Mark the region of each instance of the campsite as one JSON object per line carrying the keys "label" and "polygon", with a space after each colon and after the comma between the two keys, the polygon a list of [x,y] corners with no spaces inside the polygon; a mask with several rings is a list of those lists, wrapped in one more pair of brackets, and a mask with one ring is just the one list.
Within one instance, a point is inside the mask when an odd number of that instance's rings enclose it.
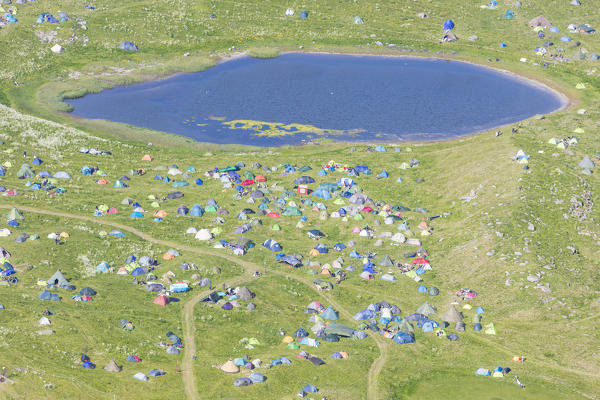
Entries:
{"label": "campsite", "polygon": [[[600,150],[594,137],[599,127],[598,38],[593,26],[600,13],[590,1],[470,2],[291,2],[140,2],[133,5],[110,1],[89,3],[4,0],[0,16],[0,41],[8,57],[0,73],[0,399],[137,398],[208,399],[409,399],[442,398],[594,399],[598,397],[598,348],[600,228],[595,200]],[[290,52],[295,57],[317,53],[436,58],[472,63],[540,83],[539,90],[552,90],[567,103],[542,113],[480,128],[479,133],[439,140],[426,134],[408,141],[377,134],[357,141],[345,136],[325,137],[314,132],[350,128],[314,122],[308,115],[291,122],[213,113],[186,124],[235,132],[236,141],[200,141],[151,128],[72,115],[78,99],[123,89],[144,88],[193,72],[207,72],[237,61],[285,58]],[[288,142],[252,143],[250,129],[229,130],[229,126],[258,127],[274,134],[316,128]],[[443,92],[444,113],[453,113],[453,93]],[[256,95],[254,101],[269,108],[270,98]],[[344,107],[337,108],[335,118],[344,119]]]}

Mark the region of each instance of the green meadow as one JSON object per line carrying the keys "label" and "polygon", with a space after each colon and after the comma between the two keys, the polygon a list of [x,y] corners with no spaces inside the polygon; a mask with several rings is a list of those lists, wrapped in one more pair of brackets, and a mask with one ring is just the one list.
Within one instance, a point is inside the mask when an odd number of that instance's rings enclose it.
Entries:
{"label": "green meadow", "polygon": [[[38,1],[16,6],[18,22],[0,27],[0,164],[7,168],[0,185],[18,193],[0,195],[2,217],[14,206],[25,215],[15,228],[2,223],[12,234],[0,238],[0,247],[9,251],[19,282],[0,286],[0,366],[7,366],[9,383],[0,385],[0,399],[143,398],[293,399],[306,383],[321,389],[311,398],[346,399],[597,399],[600,386],[597,325],[600,314],[600,233],[596,200],[597,172],[583,173],[578,164],[585,155],[598,162],[598,65],[589,55],[600,50],[598,34],[568,33],[567,25],[598,22],[600,13],[590,0],[577,7],[564,0],[531,0],[518,7],[501,1],[496,10],[467,1],[303,1],[174,1],[126,3],[98,0],[91,11],[81,1]],[[107,121],[72,118],[63,99],[126,84],[209,68],[223,59],[242,53],[255,57],[275,57],[286,51],[336,52],[441,57],[488,65],[538,80],[569,97],[567,109],[509,126],[450,141],[388,145],[385,153],[366,151],[369,145],[324,141],[318,145],[253,148],[241,145],[221,146]],[[316,175],[330,160],[350,166],[367,165],[374,174],[352,178],[364,193],[379,204],[402,205],[412,210],[401,212],[411,231],[406,237],[421,239],[432,268],[418,284],[394,267],[378,267],[374,281],[361,279],[362,259],[349,258],[348,251],[375,252],[375,264],[386,254],[399,263],[418,247],[394,243],[381,232],[397,233],[398,222],[386,226],[383,216],[361,211],[362,219],[331,218],[340,197],[322,201],[328,214],[302,203],[299,195],[284,198],[296,203],[308,220],[298,229],[298,217],[248,216],[262,221],[244,235],[256,244],[243,257],[213,246],[220,240],[234,241],[240,210],[258,207],[204,172],[244,162],[239,173],[264,174],[269,209],[277,211],[278,188],[294,190],[294,180],[303,174],[316,178],[310,189],[346,176],[343,172]],[[382,300],[399,307],[404,318],[428,300],[438,311],[434,321],[456,301],[465,318],[466,332],[455,332],[452,324],[444,331],[459,335],[456,342],[415,327],[415,344],[399,344],[367,329],[367,339],[323,343],[318,347],[288,348],[281,339],[302,327],[314,336],[305,309],[314,300],[338,310],[341,323],[360,330],[354,314]],[[157,294],[133,283],[133,276],[116,274],[129,255],[155,257],[157,282],[188,281],[193,288],[165,307],[152,304]],[[229,312],[200,300],[210,293],[193,275],[209,278],[215,288],[246,286],[254,293],[255,310],[247,311],[247,300]],[[44,178],[17,179],[17,171],[35,155],[44,161],[32,171],[69,172],[71,179],[52,181],[54,191],[35,190],[25,183],[43,182]],[[321,291],[312,283],[317,277],[334,283],[332,276],[307,274],[338,259],[357,268],[331,290]],[[78,290],[57,289],[61,302],[38,300],[44,283],[59,268]],[[212,198],[231,213],[219,224],[211,212],[199,217],[177,215],[179,205],[202,205]],[[286,269],[262,243],[269,237],[282,244],[284,254],[301,254],[303,267]],[[229,375],[218,369],[226,360],[245,357],[262,360],[262,367]],[[562,31],[540,40],[527,22],[541,13]],[[482,325],[494,323],[496,336],[474,331],[472,320],[477,306],[483,307]],[[60,24],[35,23],[40,12],[66,12],[71,19]],[[191,184],[177,189],[153,176],[166,176],[174,163],[187,175],[168,176]],[[438,43],[447,17],[456,22],[457,43]],[[185,232],[189,227],[215,229],[215,239],[200,241]],[[183,339],[180,355],[166,354],[169,330]],[[235,388],[234,380],[260,371],[267,381]],[[91,302],[76,302],[70,298],[86,285],[99,292]],[[504,377],[474,375],[477,368],[511,367]],[[132,376],[160,367],[167,373],[142,383]],[[132,207],[121,203],[127,196],[145,209],[143,218],[131,218]],[[548,141],[577,135],[578,143],[561,150]],[[460,301],[455,292],[466,287],[479,293],[472,301]],[[296,356],[302,349],[326,362],[319,367]],[[133,41],[141,50],[132,53],[116,49],[123,40]],[[547,39],[554,42],[544,58],[532,51]],[[416,291],[420,284],[440,288],[436,298]],[[417,225],[431,216],[431,235],[423,237]],[[37,324],[47,307],[53,312],[50,327]],[[94,216],[96,206],[115,207],[119,213]],[[106,175],[84,175],[79,172],[84,165],[101,169]],[[329,254],[308,255],[317,243],[328,244]],[[308,229],[319,229],[328,236],[316,242],[307,236]],[[113,359],[124,368],[119,374],[102,370]],[[520,148],[530,157],[527,166],[512,159]],[[353,240],[356,246],[337,253],[331,246]],[[283,174],[286,163],[313,170]],[[81,154],[80,148],[108,150],[112,155]],[[82,368],[80,354],[87,354],[97,369]],[[111,186],[125,174],[130,178],[127,189]],[[272,359],[288,357],[292,364],[268,367]],[[368,226],[374,237],[362,237],[351,230]],[[14,241],[22,233],[39,235],[39,240]],[[48,234],[67,232],[59,246]],[[158,209],[169,214],[159,223],[152,219]],[[104,260],[112,270],[102,274],[95,269]],[[124,331],[119,321],[126,318],[136,329]],[[394,283],[378,279],[385,272],[397,277]],[[347,351],[348,359],[333,359],[331,353]],[[65,48],[60,55],[49,50],[56,42]],[[141,364],[124,361],[130,354],[139,355]],[[181,254],[173,259],[162,258],[172,248]],[[251,167],[254,162],[273,168],[269,172]],[[412,158],[419,161],[418,167],[402,169]],[[183,198],[165,199],[166,194],[181,191]],[[123,238],[107,235],[113,228],[125,233]],[[562,54],[569,62],[550,59],[550,54]],[[502,18],[508,8],[516,13],[513,19]],[[572,43],[559,42],[561,35],[570,35]],[[363,17],[363,26],[352,23],[356,15]],[[250,337],[259,342],[251,348],[245,345]],[[287,7],[295,9],[294,17],[285,17]],[[299,19],[300,10],[308,10],[308,19]],[[181,263],[193,264],[196,268],[181,270]],[[515,374],[527,388],[523,389],[514,381]],[[375,178],[384,169],[390,178]],[[586,60],[573,59],[582,51]],[[149,153],[154,161],[141,161]],[[52,335],[38,334],[52,328]]]}

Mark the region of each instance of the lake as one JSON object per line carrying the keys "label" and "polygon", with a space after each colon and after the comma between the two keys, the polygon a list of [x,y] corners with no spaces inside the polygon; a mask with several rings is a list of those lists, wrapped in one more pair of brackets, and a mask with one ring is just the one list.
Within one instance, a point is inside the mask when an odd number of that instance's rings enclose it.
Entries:
{"label": "lake", "polygon": [[160,80],[116,88],[66,101],[74,106],[73,114],[84,118],[109,120],[185,136],[201,142],[246,144],[261,146],[276,146],[323,138],[345,141],[396,142],[448,139],[489,129],[560,109],[566,103],[558,94],[539,84],[488,68],[462,62],[437,59],[398,57],[288,53],[273,59],[239,58],[224,62],[202,72],[178,75]]}

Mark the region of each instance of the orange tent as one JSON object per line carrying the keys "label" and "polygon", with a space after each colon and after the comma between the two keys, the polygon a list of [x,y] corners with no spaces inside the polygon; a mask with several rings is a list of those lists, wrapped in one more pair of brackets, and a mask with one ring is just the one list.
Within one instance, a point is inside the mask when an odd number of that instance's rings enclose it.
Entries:
{"label": "orange tent", "polygon": [[266,180],[265,176],[261,175],[257,175],[255,178],[255,181],[258,182],[266,182]]}
{"label": "orange tent", "polygon": [[321,270],[321,274],[326,275],[330,275],[330,271],[326,268],[325,268]]}
{"label": "orange tent", "polygon": [[105,179],[102,178],[98,180],[97,183],[101,185],[105,185],[108,184],[108,181]]}
{"label": "orange tent", "polygon": [[164,259],[162,260],[170,260],[175,258],[176,257],[172,254],[167,252],[167,253],[164,254],[162,258]]}
{"label": "orange tent", "polygon": [[320,252],[318,250],[314,249],[312,249],[309,253],[310,256],[316,256],[320,255]]}
{"label": "orange tent", "polygon": [[163,218],[167,216],[168,214],[163,210],[158,210],[154,213],[154,217]]}
{"label": "orange tent", "polygon": [[153,303],[164,307],[165,306],[168,304],[168,300],[167,296],[161,295],[159,295],[154,299]]}
{"label": "orange tent", "polygon": [[142,157],[142,161],[153,161],[152,155],[151,157],[149,154],[146,154]]}

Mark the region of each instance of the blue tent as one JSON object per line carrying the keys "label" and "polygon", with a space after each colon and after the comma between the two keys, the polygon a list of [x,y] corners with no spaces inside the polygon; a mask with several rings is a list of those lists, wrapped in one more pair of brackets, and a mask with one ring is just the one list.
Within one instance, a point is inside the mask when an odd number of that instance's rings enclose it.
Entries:
{"label": "blue tent", "polygon": [[315,246],[315,249],[321,253],[322,254],[326,254],[328,253],[328,249],[326,245],[320,243]]}
{"label": "blue tent", "polygon": [[427,293],[428,291],[426,286],[422,285],[421,284],[418,288],[418,292],[421,293]]}
{"label": "blue tent", "polygon": [[157,376],[165,375],[165,372],[161,369],[152,369],[149,373],[148,375],[156,377]]}
{"label": "blue tent", "polygon": [[92,361],[86,360],[82,365],[82,367],[89,369],[95,369],[96,365],[91,362]]}
{"label": "blue tent", "polygon": [[366,271],[372,274],[376,273],[375,272],[374,270],[375,264],[369,261],[367,261],[363,266],[363,270],[361,271],[365,272]]}
{"label": "blue tent", "polygon": [[303,391],[311,393],[316,393],[320,390],[317,387],[311,384],[308,384],[303,387]]}
{"label": "blue tent", "polygon": [[482,329],[482,325],[479,323],[475,323],[473,326],[474,331],[481,331]]}
{"label": "blue tent", "polygon": [[85,166],[81,168],[80,172],[84,175],[90,175],[92,174],[92,170],[89,166]]}
{"label": "blue tent", "polygon": [[154,180],[159,181],[157,180],[161,180],[163,179],[161,175],[157,174],[153,179]]}
{"label": "blue tent", "polygon": [[414,336],[410,335],[412,334],[402,332],[398,332],[395,336],[394,338],[394,342],[401,344],[414,343],[415,341]]}
{"label": "blue tent", "polygon": [[379,175],[378,173],[377,178],[388,178],[389,176],[388,172],[384,170],[385,171],[382,171]]}
{"label": "blue tent", "polygon": [[129,51],[138,51],[138,47],[132,42],[128,41],[123,41],[118,47],[119,49]]}
{"label": "blue tent", "polygon": [[198,178],[195,180],[196,185],[203,185],[203,183],[202,179]]}
{"label": "blue tent", "polygon": [[239,378],[234,382],[234,386],[239,387],[244,387],[252,385],[254,383],[251,379],[247,378]]}
{"label": "blue tent", "polygon": [[200,205],[196,204],[190,209],[189,215],[193,217],[199,217],[203,215],[204,211]]}
{"label": "blue tent", "polygon": [[319,176],[326,176],[327,174],[328,173],[324,170],[320,170],[318,173]]}
{"label": "blue tent", "polygon": [[312,193],[312,194],[317,197],[325,199],[331,199],[332,196],[331,196],[330,192],[324,189],[319,189]]}
{"label": "blue tent", "polygon": [[189,211],[189,209],[184,205],[180,205],[177,210],[177,214],[180,215],[187,215]]}
{"label": "blue tent", "polygon": [[138,276],[146,274],[146,270],[142,267],[138,267],[133,270],[132,269],[131,275],[134,276]]}
{"label": "blue tent", "polygon": [[315,182],[314,178],[307,176],[302,176],[294,180],[294,183],[297,184],[308,184],[313,183]]}
{"label": "blue tent", "polygon": [[380,152],[385,152],[387,151],[385,147],[380,145],[375,147],[375,151]]}
{"label": "blue tent", "polygon": [[32,162],[33,165],[38,165],[38,166],[42,164],[43,162],[42,160],[37,157],[35,157]]}
{"label": "blue tent", "polygon": [[144,216],[141,212],[137,211],[135,212],[134,212],[130,214],[130,218],[140,218]]}
{"label": "blue tent", "polygon": [[450,19],[447,19],[444,23],[443,27],[445,31],[446,30],[452,30],[455,26],[454,22]]}
{"label": "blue tent", "polygon": [[374,311],[366,309],[359,311],[353,318],[357,321],[364,320],[377,317],[376,316],[376,314]]}
{"label": "blue tent", "polygon": [[308,332],[304,329],[302,328],[300,328],[294,332],[293,336],[297,338],[302,338],[307,337],[309,336]]}
{"label": "blue tent", "polygon": [[308,16],[308,12],[304,10],[302,10],[300,14],[300,18],[302,19],[306,19]]}
{"label": "blue tent", "polygon": [[263,246],[274,252],[278,252],[282,251],[282,248],[280,244],[274,240],[272,239],[267,239],[263,244]]}
{"label": "blue tent", "polygon": [[52,293],[46,290],[44,290],[39,296],[38,294],[38,299],[43,300],[60,301],[60,296],[59,298],[58,294]]}

